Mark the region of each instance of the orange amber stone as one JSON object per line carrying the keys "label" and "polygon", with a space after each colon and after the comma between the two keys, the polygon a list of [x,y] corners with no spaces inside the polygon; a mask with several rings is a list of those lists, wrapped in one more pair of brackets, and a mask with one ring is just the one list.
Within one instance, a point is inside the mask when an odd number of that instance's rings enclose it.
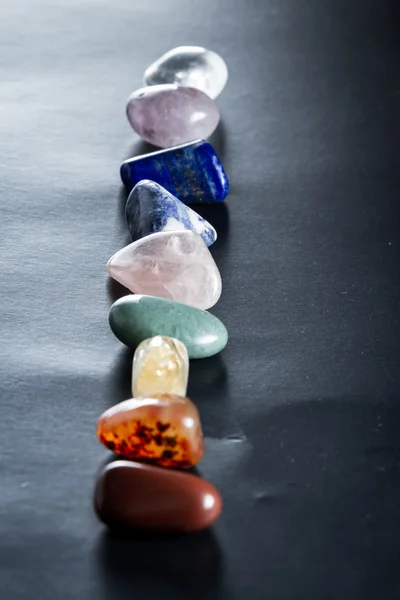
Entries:
{"label": "orange amber stone", "polygon": [[192,401],[185,397],[169,394],[165,394],[152,398],[134,398],[120,403],[109,409],[100,417],[97,427],[97,434],[99,439],[107,448],[124,457],[138,461],[143,461],[167,467],[189,468],[197,463],[202,457],[204,449],[203,438],[198,411]]}

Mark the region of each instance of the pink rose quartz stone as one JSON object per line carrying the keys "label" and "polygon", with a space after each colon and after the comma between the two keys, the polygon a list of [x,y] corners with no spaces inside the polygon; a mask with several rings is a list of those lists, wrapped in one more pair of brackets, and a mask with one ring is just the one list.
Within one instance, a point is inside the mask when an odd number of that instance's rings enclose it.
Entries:
{"label": "pink rose quartz stone", "polygon": [[216,304],[221,294],[221,277],[217,266],[202,238],[196,233],[188,230],[157,232],[132,243],[119,251],[108,261],[107,268],[109,275],[134,293],[154,296],[172,300],[206,310]]}
{"label": "pink rose quartz stone", "polygon": [[129,97],[126,110],[128,119],[133,129],[146,141],[157,146],[164,148],[181,144],[201,138],[206,139],[211,135],[218,125],[220,118],[220,114],[217,106],[213,100],[200,90],[175,84],[167,84],[145,87],[136,91]]}

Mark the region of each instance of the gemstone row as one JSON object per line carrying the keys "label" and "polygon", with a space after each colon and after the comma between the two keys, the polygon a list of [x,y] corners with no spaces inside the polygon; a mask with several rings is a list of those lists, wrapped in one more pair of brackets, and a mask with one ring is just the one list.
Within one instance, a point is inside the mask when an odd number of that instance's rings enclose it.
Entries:
{"label": "gemstone row", "polygon": [[204,440],[198,408],[187,396],[189,360],[213,356],[224,348],[229,338],[224,324],[207,310],[216,304],[222,292],[221,276],[209,249],[218,237],[215,228],[188,205],[222,202],[229,191],[228,178],[214,149],[207,139],[219,124],[219,111],[213,99],[221,92],[227,81],[227,65],[217,53],[198,47],[181,47],[168,52],[145,70],[144,81],[147,86],[136,91],[128,98],[127,115],[132,127],[144,140],[165,149],[127,160],[121,166],[121,178],[129,193],[124,216],[133,242],[114,254],[106,264],[109,275],[132,292],[116,301],[110,308],[109,319],[111,330],[121,342],[135,350],[132,367],[132,398],[111,407],[100,416],[97,426],[98,440],[120,458],[104,467],[97,478],[95,492],[95,509],[99,517],[108,527],[162,531],[186,532],[204,529],[213,523],[221,512],[222,499],[212,484],[184,471],[200,462],[204,452]]}

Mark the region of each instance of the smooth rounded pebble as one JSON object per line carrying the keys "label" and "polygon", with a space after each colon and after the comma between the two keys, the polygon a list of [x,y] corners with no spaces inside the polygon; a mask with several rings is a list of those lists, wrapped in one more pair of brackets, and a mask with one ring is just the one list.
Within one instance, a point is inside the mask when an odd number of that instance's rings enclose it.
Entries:
{"label": "smooth rounded pebble", "polygon": [[215,131],[220,119],[220,114],[217,106],[214,101],[198,89],[170,84],[142,88],[136,91],[129,97],[126,110],[129,122],[134,130],[146,141],[156,146],[164,148],[181,144],[201,138],[207,138]]}
{"label": "smooth rounded pebble", "polygon": [[229,192],[229,181],[222,165],[212,145],[204,140],[197,140],[185,144],[134,157],[123,162],[120,168],[120,173],[123,184],[130,191],[143,180],[150,180],[157,183],[185,204],[202,204],[222,202]]}
{"label": "smooth rounded pebble", "polygon": [[128,198],[125,208],[125,217],[128,228],[134,241],[151,234],[166,231],[189,230],[200,235],[208,247],[217,240],[217,234],[215,228],[196,212],[186,205],[156,182],[149,180],[143,180],[135,185]]}
{"label": "smooth rounded pebble", "polygon": [[172,394],[163,394],[153,398],[133,398],[120,403],[112,407],[103,413],[98,422],[97,433],[100,442],[117,454],[129,459],[148,462],[166,467],[188,468],[194,466],[202,458],[204,450],[204,443],[199,414],[193,402],[187,398]]}
{"label": "smooth rounded pebble", "polygon": [[178,340],[167,336],[155,336],[140,343],[134,354],[132,370],[132,397],[153,397],[160,394],[175,394],[181,396],[186,396],[188,382],[189,366],[188,352],[184,344]]}
{"label": "smooth rounded pebble", "polygon": [[220,297],[222,289],[222,283],[219,270],[209,250],[200,235],[190,230],[178,230],[154,233],[140,239],[123,248],[111,257],[107,265],[107,269],[111,277],[135,293],[156,296],[177,301],[202,309],[208,309],[215,305]]}
{"label": "smooth rounded pebble", "polygon": [[226,346],[228,339],[228,333],[223,323],[215,316],[207,312],[188,305],[156,297],[143,295],[128,295],[116,301],[111,307],[109,315],[109,321],[112,331],[121,342],[134,349],[145,339],[158,335],[170,336],[179,340],[187,347],[189,358],[203,358],[211,356],[219,352]]}
{"label": "smooth rounded pebble", "polygon": [[218,518],[222,508],[222,501],[218,492],[212,484],[193,475],[177,471],[122,460],[110,463],[100,473],[95,486],[94,501],[95,510],[100,520],[110,528],[123,529],[137,529],[145,531],[179,533],[199,531],[208,527]]}
{"label": "smooth rounded pebble", "polygon": [[197,46],[182,46],[171,49],[167,52],[147,68],[144,74],[144,84],[148,86],[162,84],[169,84],[174,83],[199,89],[214,99],[223,91],[228,79],[228,69],[226,63],[220,55],[213,51]]}

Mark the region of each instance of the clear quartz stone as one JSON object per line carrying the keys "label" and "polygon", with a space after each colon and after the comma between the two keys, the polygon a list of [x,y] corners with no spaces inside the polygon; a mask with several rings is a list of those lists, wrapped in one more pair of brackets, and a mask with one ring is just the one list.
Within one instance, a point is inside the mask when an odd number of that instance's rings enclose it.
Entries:
{"label": "clear quartz stone", "polygon": [[144,82],[147,86],[172,83],[199,89],[208,95],[212,99],[216,98],[222,91],[227,83],[228,75],[227,65],[220,55],[214,52],[201,47],[193,46],[181,46],[168,51],[146,69],[144,76]]}
{"label": "clear quartz stone", "polygon": [[133,362],[132,377],[132,397],[153,397],[160,394],[174,394],[182,396],[186,396],[189,366],[188,352],[185,345],[177,339],[166,336],[156,336],[142,342],[135,351]]}

